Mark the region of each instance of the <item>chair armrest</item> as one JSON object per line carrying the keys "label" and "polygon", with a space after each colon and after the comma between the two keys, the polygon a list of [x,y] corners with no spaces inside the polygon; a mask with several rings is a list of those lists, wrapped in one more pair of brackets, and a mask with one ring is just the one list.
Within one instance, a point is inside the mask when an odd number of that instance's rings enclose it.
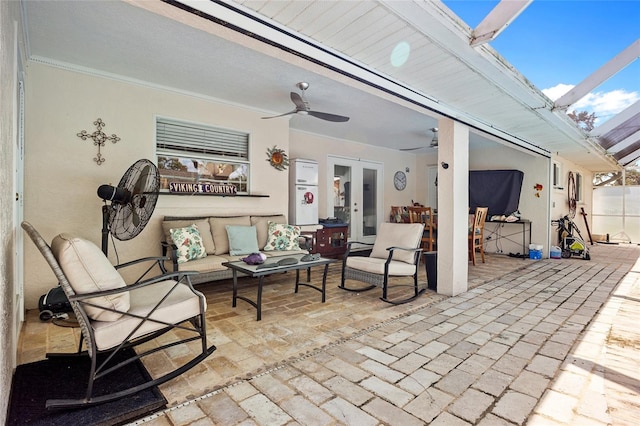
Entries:
{"label": "chair armrest", "polygon": [[115,266],[116,269],[119,269],[134,265],[139,263],[148,262],[159,262],[157,263],[163,262],[167,260],[171,260],[169,258],[164,256],[159,256],[161,257],[146,257],[123,263]]}
{"label": "chair armrest", "polygon": [[151,270],[157,265],[162,275],[167,273],[164,262],[170,258],[165,257],[145,257],[117,265],[115,266],[116,270],[143,263],[148,262],[153,262],[141,275],[135,282],[138,282],[148,275]]}
{"label": "chair armrest", "polygon": [[114,295],[134,290],[161,282],[173,279],[179,282],[184,282],[189,288],[195,292],[195,291],[188,276],[199,274],[195,271],[188,271],[184,272],[170,272],[149,279],[137,281],[133,284],[118,288],[88,293],[76,294],[69,297],[69,301],[81,301],[96,297]]}
{"label": "chair armrest", "polygon": [[346,250],[343,256],[343,259],[346,259],[349,255],[351,251],[351,248],[352,244],[356,244],[368,246],[373,247],[374,244],[372,243],[363,242],[355,241],[347,241],[346,246]]}
{"label": "chair armrest", "polygon": [[[161,323],[167,325],[171,325],[158,319],[150,319],[149,317],[166,299],[180,284],[186,285],[193,294],[198,297],[201,311],[203,313],[206,305],[206,300],[203,294],[195,290],[188,276],[198,274],[193,271],[191,272],[173,272],[162,275],[119,288],[83,294],[77,294],[69,297],[69,301],[123,315],[127,317],[132,317],[140,319],[141,323],[147,321],[151,321],[155,323]],[[146,316],[142,316],[135,313],[97,304],[91,299],[96,297],[114,295],[121,293],[128,292],[148,286],[163,283],[174,278],[174,284],[171,288],[155,305]]]}
{"label": "chair armrest", "polygon": [[420,253],[424,251],[421,247],[415,248],[409,248],[393,246],[385,249],[390,252],[389,253],[386,263],[389,263],[392,259],[395,250],[400,250],[404,251],[413,252],[415,253],[414,258],[414,264],[416,264],[417,266],[420,257]]}
{"label": "chair armrest", "polygon": [[300,247],[304,250],[311,251],[313,248],[313,236],[304,234],[300,234],[299,238],[304,239],[304,248]]}
{"label": "chair armrest", "polygon": [[163,256],[167,256],[172,262],[173,271],[178,271],[177,254],[177,247],[175,244],[162,241],[161,243]]}

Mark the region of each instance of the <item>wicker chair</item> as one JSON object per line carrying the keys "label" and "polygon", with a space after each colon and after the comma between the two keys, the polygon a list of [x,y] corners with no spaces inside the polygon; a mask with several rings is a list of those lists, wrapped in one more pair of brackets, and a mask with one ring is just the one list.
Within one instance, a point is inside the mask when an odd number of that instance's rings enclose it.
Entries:
{"label": "wicker chair", "polygon": [[[378,287],[382,288],[382,300],[389,303],[396,304],[406,303],[415,299],[426,291],[426,286],[420,290],[417,277],[419,261],[422,251],[420,247],[424,226],[419,224],[382,223],[378,229],[375,244],[369,244],[350,241],[347,245],[347,250],[343,259],[341,284],[339,288],[349,291],[356,292],[366,291]],[[389,288],[397,286],[409,286],[413,288],[412,295],[406,298],[391,301],[388,297]],[[363,256],[358,253],[351,253],[352,244],[368,245],[372,247],[369,256]],[[389,285],[389,277],[412,277],[414,281],[410,284],[401,283]],[[349,288],[345,285],[347,280],[355,280],[367,283],[370,286],[354,288]]]}
{"label": "wicker chair", "polygon": [[[21,224],[47,261],[68,298],[81,330],[81,337],[77,353],[69,355],[88,355],[91,361],[86,394],[78,399],[51,399],[46,402],[46,408],[71,408],[103,403],[129,396],[177,377],[202,361],[216,349],[215,345],[207,346],[205,313],[206,301],[203,295],[192,287],[188,273],[163,273],[152,278],[147,278],[157,265],[162,273],[164,258],[144,258],[114,267],[96,245],[83,239],[65,234],[56,235],[50,246],[28,221]],[[200,341],[201,347],[194,357],[177,368],[157,378],[117,392],[94,397],[94,384],[102,377],[129,363],[161,350],[192,341]],[[153,348],[145,350],[113,366],[111,360],[116,353],[149,341],[173,329],[178,331],[176,338],[159,340]],[[117,269],[146,263],[151,265],[134,283],[126,284]],[[106,354],[99,362],[98,354]],[[82,351],[84,341],[87,350]]]}

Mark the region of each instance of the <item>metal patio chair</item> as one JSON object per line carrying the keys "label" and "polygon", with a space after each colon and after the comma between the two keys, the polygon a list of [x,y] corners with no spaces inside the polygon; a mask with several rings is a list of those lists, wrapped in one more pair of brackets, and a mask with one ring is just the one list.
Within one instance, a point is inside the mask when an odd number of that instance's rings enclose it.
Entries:
{"label": "metal patio chair", "polygon": [[[382,223],[378,229],[374,245],[351,241],[347,243],[347,250],[343,259],[341,283],[339,288],[349,291],[358,292],[370,290],[376,287],[382,287],[382,295],[381,300],[394,304],[402,304],[415,299],[420,295],[425,292],[426,288],[419,289],[417,276],[419,263],[422,250],[420,246],[424,228],[423,224]],[[388,294],[389,287],[408,286],[413,288],[412,295],[406,298],[390,300]],[[363,256],[358,253],[351,253],[351,244],[356,244],[372,246],[370,256]],[[413,277],[413,282],[409,284],[397,283],[389,285],[390,277]],[[367,287],[350,288],[345,285],[347,280],[355,280],[368,283]]]}
{"label": "metal patio chair", "polygon": [[[206,298],[192,287],[189,277],[191,273],[179,272],[165,273],[163,266],[164,258],[143,258],[114,267],[100,249],[92,242],[66,234],[56,235],[50,246],[30,223],[23,222],[22,227],[33,241],[48,263],[68,298],[81,330],[81,337],[77,353],[65,355],[88,355],[91,361],[86,394],[78,399],[51,399],[46,401],[46,408],[72,408],[102,403],[126,397],[173,379],[198,364],[215,351],[216,347],[207,345],[205,313],[206,309]],[[94,385],[99,379],[136,360],[165,349],[194,341],[200,341],[198,352],[189,360],[175,369],[159,377],[129,388],[104,395],[94,396]],[[159,341],[155,347],[141,350],[133,356],[113,366],[108,364],[118,352],[145,343],[171,330],[179,330],[175,338]],[[145,263],[150,265],[142,275],[131,284],[126,284],[118,270],[126,267]],[[149,278],[156,265],[160,268],[161,275]],[[105,354],[104,360],[97,360],[99,354]],[[47,354],[48,358],[60,354]]]}

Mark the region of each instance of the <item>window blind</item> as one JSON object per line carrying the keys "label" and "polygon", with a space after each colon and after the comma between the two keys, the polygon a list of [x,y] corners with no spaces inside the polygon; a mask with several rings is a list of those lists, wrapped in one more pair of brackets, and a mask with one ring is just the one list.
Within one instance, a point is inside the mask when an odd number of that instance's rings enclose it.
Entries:
{"label": "window blind", "polygon": [[203,155],[219,157],[233,157],[248,160],[249,133],[171,120],[159,117],[156,122],[156,139],[157,149],[162,152],[195,153]]}

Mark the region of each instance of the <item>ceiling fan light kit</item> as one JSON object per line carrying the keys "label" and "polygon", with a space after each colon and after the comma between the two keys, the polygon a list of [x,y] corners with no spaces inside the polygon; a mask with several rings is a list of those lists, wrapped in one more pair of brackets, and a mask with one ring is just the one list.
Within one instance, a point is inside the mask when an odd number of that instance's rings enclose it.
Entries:
{"label": "ceiling fan light kit", "polygon": [[295,110],[286,113],[268,117],[262,117],[263,119],[267,119],[285,116],[294,114],[309,115],[324,120],[332,122],[345,122],[349,120],[349,117],[328,113],[311,110],[310,106],[304,97],[304,92],[309,88],[309,83],[305,82],[300,82],[295,85],[303,93],[301,95],[295,92],[290,92],[290,98],[296,107]]}

